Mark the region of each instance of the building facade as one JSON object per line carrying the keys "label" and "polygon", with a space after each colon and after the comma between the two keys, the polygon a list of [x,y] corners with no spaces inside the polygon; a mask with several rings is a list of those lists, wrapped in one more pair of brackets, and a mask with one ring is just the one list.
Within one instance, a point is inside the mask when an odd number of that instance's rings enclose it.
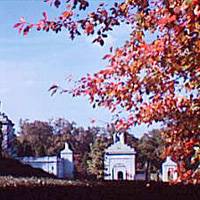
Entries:
{"label": "building facade", "polygon": [[0,120],[2,127],[3,138],[2,143],[2,150],[6,153],[10,155],[12,155],[14,152],[14,141],[16,137],[15,133],[14,135],[15,130],[14,128],[14,124],[8,117],[5,113],[1,113],[0,111]]}
{"label": "building facade", "polygon": [[34,168],[39,168],[45,171],[58,177],[59,178],[67,178],[71,179],[75,176],[73,176],[74,169],[73,158],[73,154],[72,150],[69,149],[69,147],[68,143],[65,143],[65,146],[63,150],[61,150],[59,156],[53,156],[35,157],[18,157],[17,159],[21,161],[22,163],[27,164],[33,167]]}
{"label": "building facade", "polygon": [[177,171],[177,163],[176,163],[173,161],[172,160],[170,156],[169,155],[166,159],[166,160],[162,165],[162,181],[165,182],[175,181],[176,180],[178,176]]}
{"label": "building facade", "polygon": [[135,157],[136,153],[134,148],[132,148],[126,144],[125,145],[124,135],[122,132],[121,134],[117,133],[118,134],[114,134],[113,139],[114,143],[105,150],[104,161],[104,179],[107,180],[135,180],[135,165]]}

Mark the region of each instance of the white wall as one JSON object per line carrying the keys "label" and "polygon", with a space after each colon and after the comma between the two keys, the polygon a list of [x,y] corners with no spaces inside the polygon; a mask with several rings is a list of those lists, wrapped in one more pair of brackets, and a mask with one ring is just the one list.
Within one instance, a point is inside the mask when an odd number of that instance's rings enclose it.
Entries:
{"label": "white wall", "polygon": [[177,171],[177,164],[173,161],[172,160],[170,156],[169,155],[166,159],[166,160],[162,165],[162,181],[167,182],[171,181],[175,181],[176,180],[178,176]]}
{"label": "white wall", "polygon": [[177,166],[172,165],[170,166],[171,165],[167,166],[165,165],[163,168],[162,177],[162,181],[165,182],[175,181],[176,180],[178,175],[177,172]]}
{"label": "white wall", "polygon": [[118,173],[119,171],[123,172],[123,175],[124,179],[129,180],[134,180],[135,176],[135,155],[128,155],[110,154],[112,155],[107,154],[106,156],[105,154],[105,167],[104,165],[105,171],[105,180],[117,180]]}
{"label": "white wall", "polygon": [[40,157],[36,158],[32,157],[27,157],[19,158],[21,162],[22,161],[25,164],[31,165],[34,168],[38,168],[43,170],[51,174],[55,174],[53,175],[58,176],[58,163],[61,161],[56,158],[58,157],[52,156],[48,157],[48,156],[45,157]]}
{"label": "white wall", "polygon": [[69,148],[69,146],[66,142],[65,145],[64,149],[60,152],[60,156],[63,162],[63,172],[62,177],[64,178],[68,177],[66,178],[73,178],[74,167],[73,158],[73,153]]}
{"label": "white wall", "polygon": [[68,144],[66,143],[65,142],[65,147],[60,153],[60,158],[56,156],[35,157],[26,157],[16,158],[18,159],[25,164],[28,164],[35,168],[39,168],[43,170],[60,178],[73,178],[74,169],[73,158],[73,153],[69,148]]}

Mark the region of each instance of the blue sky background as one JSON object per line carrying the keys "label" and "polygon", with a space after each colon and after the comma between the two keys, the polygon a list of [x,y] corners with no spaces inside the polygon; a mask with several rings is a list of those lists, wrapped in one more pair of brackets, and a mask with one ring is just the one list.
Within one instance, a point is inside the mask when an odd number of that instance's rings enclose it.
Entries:
{"label": "blue sky background", "polygon": [[[51,98],[48,88],[55,82],[65,86],[66,82],[65,79],[68,75],[72,75],[73,79],[77,79],[86,74],[95,72],[104,67],[105,65],[101,58],[105,55],[111,45],[117,46],[122,44],[126,39],[128,35],[128,27],[119,28],[112,32],[104,47],[101,47],[91,43],[91,38],[84,37],[80,37],[73,41],[69,40],[66,32],[58,33],[60,34],[31,31],[27,37],[20,36],[13,26],[22,15],[28,21],[35,22],[42,17],[42,12],[46,10],[50,16],[56,16],[59,10],[44,3],[40,0],[0,0],[0,100],[2,104],[1,112],[5,112],[13,121],[18,129],[19,119],[42,120],[47,120],[51,118],[63,117],[71,121],[75,121],[77,125],[86,127],[90,125],[91,119],[96,119],[96,125],[103,126],[111,120],[111,116],[107,110],[101,108],[93,109],[89,104],[86,97],[74,98],[68,95],[56,95]],[[138,137],[147,130],[147,126],[132,128],[132,133]]]}

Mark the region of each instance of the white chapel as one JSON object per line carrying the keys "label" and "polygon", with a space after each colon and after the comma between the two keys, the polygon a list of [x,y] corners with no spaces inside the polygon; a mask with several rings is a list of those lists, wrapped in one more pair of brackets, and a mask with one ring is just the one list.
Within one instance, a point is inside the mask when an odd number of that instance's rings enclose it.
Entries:
{"label": "white chapel", "polygon": [[174,162],[171,158],[171,156],[169,156],[165,159],[167,160],[162,164],[162,181],[167,182],[174,181],[176,180],[178,176],[177,171],[177,163]]}
{"label": "white chapel", "polygon": [[132,148],[126,144],[125,145],[124,133],[115,133],[113,137],[113,144],[112,144],[105,150],[104,161],[104,179],[107,180],[134,180],[136,171],[135,168],[136,168],[135,159],[136,153],[134,148]]}

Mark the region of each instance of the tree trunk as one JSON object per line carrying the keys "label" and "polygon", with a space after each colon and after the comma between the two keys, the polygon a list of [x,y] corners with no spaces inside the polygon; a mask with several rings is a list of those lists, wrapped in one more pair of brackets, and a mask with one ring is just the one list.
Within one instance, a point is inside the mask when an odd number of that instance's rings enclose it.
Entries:
{"label": "tree trunk", "polygon": [[145,181],[149,181],[150,179],[150,162],[148,159],[145,164]]}

